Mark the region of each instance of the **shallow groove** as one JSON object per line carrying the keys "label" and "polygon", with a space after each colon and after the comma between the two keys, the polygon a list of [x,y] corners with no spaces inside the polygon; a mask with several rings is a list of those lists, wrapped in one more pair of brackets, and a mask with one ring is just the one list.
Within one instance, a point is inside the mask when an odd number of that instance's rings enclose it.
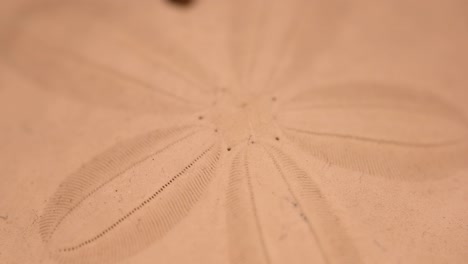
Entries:
{"label": "shallow groove", "polygon": [[249,192],[249,196],[255,221],[259,233],[260,241],[262,245],[263,252],[267,263],[271,263],[271,258],[268,252],[265,241],[263,229],[260,222],[259,218],[258,213],[255,196],[252,185],[250,171],[249,173],[247,154],[247,149],[244,158],[244,167],[247,184]]}
{"label": "shallow groove", "polygon": [[154,92],[158,94],[163,96],[172,98],[180,102],[188,104],[197,105],[203,105],[202,103],[191,101],[170,92],[166,90],[150,84],[136,78],[117,69],[107,65],[93,61],[86,57],[68,50],[62,50],[58,48],[52,47],[47,47],[43,46],[47,49],[49,49],[58,53],[66,53],[68,58],[71,62],[87,66],[88,67],[92,67],[97,70],[110,75],[116,78],[130,83],[134,86],[140,87],[149,91]]}
{"label": "shallow groove", "polygon": [[453,140],[437,143],[416,143],[401,141],[384,139],[365,137],[358,136],[345,134],[317,132],[313,131],[284,126],[285,129],[298,133],[314,136],[327,137],[356,140],[357,141],[361,141],[370,143],[392,145],[402,147],[426,148],[443,147],[455,145],[461,141],[459,140]]}
{"label": "shallow groove", "polygon": [[309,227],[312,234],[316,240],[318,246],[326,263],[362,263],[358,252],[344,228],[337,217],[333,212],[333,208],[328,204],[319,187],[307,173],[298,167],[297,163],[294,161],[283,151],[274,146],[268,144],[264,147],[287,186],[289,191],[296,201],[301,210],[305,216],[303,218]]}
{"label": "shallow groove", "polygon": [[231,165],[226,194],[227,218],[227,222],[229,245],[230,263],[236,264],[247,263],[270,263],[271,259],[267,250],[261,225],[258,216],[250,176],[247,168],[248,166],[246,158],[246,149],[244,148],[235,154]]}
{"label": "shallow groove", "polygon": [[[266,148],[264,148],[264,149],[273,163],[276,169],[279,173],[289,192],[293,198],[301,213],[302,214],[306,213],[305,212],[302,203],[296,194],[292,189],[291,185],[289,181],[284,174],[283,170],[282,170],[280,165],[271,152]],[[315,240],[318,246],[323,259],[324,259],[325,263],[330,263],[330,261],[324,250],[322,243],[322,242],[319,237],[315,230],[310,221],[307,217],[302,217],[306,223],[308,228]]]}

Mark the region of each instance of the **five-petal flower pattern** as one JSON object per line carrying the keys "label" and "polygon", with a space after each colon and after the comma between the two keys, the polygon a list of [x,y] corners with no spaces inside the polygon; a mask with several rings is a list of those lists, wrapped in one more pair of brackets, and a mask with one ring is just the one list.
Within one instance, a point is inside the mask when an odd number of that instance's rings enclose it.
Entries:
{"label": "five-petal flower pattern", "polygon": [[[321,84],[313,80],[314,59],[332,40],[345,16],[346,6],[342,1],[257,1],[237,0],[229,1],[207,0],[182,8],[162,2],[141,0],[130,2],[106,1],[65,1],[27,6],[13,22],[4,49],[9,60],[19,71],[35,81],[43,88],[95,106],[123,109],[137,113],[163,114],[174,117],[175,123],[120,142],[97,156],[77,170],[62,183],[44,211],[40,224],[40,234],[55,258],[64,263],[104,263],[130,256],[164,236],[190,213],[215,178],[225,179],[226,228],[228,234],[229,258],[232,263],[285,263],[291,254],[300,254],[304,260],[320,259],[325,263],[360,263],[359,253],[317,180],[322,172],[314,166],[305,166],[310,160],[351,171],[401,180],[423,180],[446,176],[466,164],[467,123],[463,116],[436,97],[397,85],[368,82]],[[298,218],[306,235],[287,245],[281,244],[279,223],[285,223]],[[272,198],[272,193],[284,195],[289,209]]]}

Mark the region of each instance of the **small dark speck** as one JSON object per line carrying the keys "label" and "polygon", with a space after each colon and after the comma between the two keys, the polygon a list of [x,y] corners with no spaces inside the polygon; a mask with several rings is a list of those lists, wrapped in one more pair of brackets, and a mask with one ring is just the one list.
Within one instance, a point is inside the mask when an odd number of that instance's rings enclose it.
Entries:
{"label": "small dark speck", "polygon": [[204,117],[203,116],[199,116],[198,118],[199,120],[203,120]]}
{"label": "small dark speck", "polygon": [[305,221],[307,221],[307,219],[306,215],[305,215],[302,213],[300,213],[300,217]]}
{"label": "small dark speck", "polygon": [[275,140],[278,141],[281,139],[279,137],[275,137]]}
{"label": "small dark speck", "polygon": [[182,7],[187,7],[191,5],[196,1],[194,0],[166,0],[170,3],[174,5],[176,5]]}
{"label": "small dark speck", "polygon": [[231,150],[230,146],[228,149],[227,147],[227,151],[231,151]]}

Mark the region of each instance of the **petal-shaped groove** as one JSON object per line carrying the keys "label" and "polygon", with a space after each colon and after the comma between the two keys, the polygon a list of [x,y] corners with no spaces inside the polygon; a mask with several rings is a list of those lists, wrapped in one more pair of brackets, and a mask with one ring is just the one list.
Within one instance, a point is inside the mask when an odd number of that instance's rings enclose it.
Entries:
{"label": "petal-shaped groove", "polygon": [[275,0],[240,0],[232,2],[232,22],[230,47],[233,67],[243,88],[257,92],[266,88],[271,90],[279,82],[284,86],[284,81],[292,79],[312,66],[316,55],[331,43],[343,18],[346,5],[342,0],[321,1],[293,0],[289,1]]}
{"label": "petal-shaped groove", "polygon": [[259,34],[264,28],[267,17],[269,8],[268,1],[262,0],[254,1],[240,0],[238,1],[231,1],[231,13],[229,18],[231,29],[229,47],[232,66],[236,76],[235,76],[242,88],[250,90],[252,88],[249,84],[249,79],[254,74],[252,73],[256,52],[261,41]]}
{"label": "petal-shaped groove", "polygon": [[270,263],[270,256],[264,240],[264,236],[262,228],[257,212],[257,206],[252,186],[252,181],[247,160],[247,150],[243,149],[234,157],[231,169],[230,169],[226,196],[228,237],[229,243],[229,251],[230,263]]}
{"label": "petal-shaped groove", "polygon": [[289,261],[296,263],[361,263],[359,255],[347,233],[315,182],[292,160],[280,150],[262,141],[244,148],[234,156],[227,187],[227,223],[230,263],[266,263],[277,262],[281,263]]}
{"label": "petal-shaped groove", "polygon": [[468,141],[468,124],[464,116],[437,97],[391,86],[366,83],[359,83],[301,92],[283,107],[278,116],[278,122],[284,129],[286,136],[302,148],[315,156],[334,165],[367,173],[387,176],[392,178],[419,179],[448,176],[453,171],[467,165]]}
{"label": "petal-shaped groove", "polygon": [[145,43],[148,51],[146,55],[162,62],[169,67],[182,73],[192,80],[204,85],[207,91],[212,91],[223,76],[230,73],[225,71],[227,62],[225,21],[228,6],[225,1],[207,0],[198,2],[189,9],[181,10],[169,6],[163,1],[142,0],[140,4],[127,3],[124,20],[119,17],[115,17],[120,26],[126,28]]}
{"label": "petal-shaped groove", "polygon": [[[275,51],[270,54],[268,63],[270,68],[267,74],[265,74],[268,78],[263,86],[267,91],[278,90],[291,90],[296,84],[306,80],[310,80],[311,74],[314,74],[315,66],[318,62],[321,54],[333,45],[336,37],[339,36],[340,30],[344,25],[349,6],[348,2],[342,0],[320,1],[296,0],[288,5],[294,9],[288,22],[282,22],[289,25],[288,29],[282,37],[275,39],[267,38],[267,44],[270,46],[272,41],[277,42]],[[274,32],[279,25],[275,25],[271,31]]]}
{"label": "petal-shaped groove", "polygon": [[[220,154],[219,147],[213,144],[211,131],[200,131],[181,128],[153,132],[118,145],[100,155],[73,174],[61,185],[45,210],[40,222],[40,233],[55,258],[62,262],[73,263],[95,263],[108,263],[133,254],[160,238],[185,217],[193,206],[200,198],[214,174]],[[175,158],[179,158],[177,162],[167,162]]]}
{"label": "petal-shaped groove", "polygon": [[[22,74],[36,82],[41,88],[57,92],[74,99],[97,105],[147,112],[171,111],[178,112],[185,112],[207,107],[213,98],[207,96],[203,89],[208,89],[205,84],[197,82],[196,77],[189,77],[182,69],[189,63],[173,65],[167,63],[182,60],[169,55],[168,48],[161,47],[156,49],[142,40],[128,32],[126,27],[113,21],[122,11],[116,6],[108,4],[104,5],[96,3],[62,3],[52,2],[45,8],[34,6],[24,10],[14,21],[8,32],[3,32],[0,37],[2,38],[0,56],[14,67]],[[145,49],[151,49],[151,53],[158,53],[149,56]]]}
{"label": "petal-shaped groove", "polygon": [[324,263],[362,263],[357,250],[354,246],[346,230],[342,225],[334,212],[332,207],[328,204],[319,187],[307,173],[298,167],[298,165],[282,151],[273,146],[265,145],[265,149],[269,155],[277,170],[295,201],[297,207],[308,227],[311,234],[315,239],[318,250],[321,254]]}

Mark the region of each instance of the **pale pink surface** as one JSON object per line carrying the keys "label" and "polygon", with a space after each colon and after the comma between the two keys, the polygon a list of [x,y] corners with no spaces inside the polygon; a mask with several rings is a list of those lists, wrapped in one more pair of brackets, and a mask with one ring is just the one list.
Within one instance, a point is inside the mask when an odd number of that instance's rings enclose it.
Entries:
{"label": "pale pink surface", "polygon": [[[104,253],[103,261],[88,251],[71,258],[55,255],[58,245],[44,243],[40,227],[47,203],[67,177],[93,158],[116,144],[158,129],[188,123],[218,129],[217,134],[206,134],[161,158],[156,165],[144,164],[125,174],[118,187],[124,194],[98,193],[58,227],[57,243],[69,244],[96,233],[152,192],[151,177],[144,178],[139,175],[156,175],[155,185],[161,185],[166,171],[170,174],[186,164],[202,144],[203,136],[219,146],[219,165],[206,189],[185,217],[122,259],[122,263],[212,263],[239,262],[340,263],[344,261],[333,247],[324,254],[313,236],[308,234],[307,220],[295,208],[297,204],[261,148],[263,141],[281,150],[315,181],[333,214],[337,216],[350,241],[349,245],[359,256],[346,252],[350,263],[467,263],[468,173],[465,149],[439,153],[431,149],[409,154],[387,149],[371,148],[318,138],[313,143],[326,145],[328,150],[287,141],[287,133],[276,125],[291,122],[322,133],[351,134],[367,138],[384,137],[391,141],[437,144],[456,139],[461,149],[466,143],[468,40],[467,5],[462,1],[231,1],[200,0],[193,8],[181,11],[160,1],[119,2],[113,1],[68,1],[64,4],[41,5],[35,2],[40,11],[16,1],[4,1],[0,16],[0,128],[2,135],[0,139],[0,258],[8,263],[34,263],[115,261]],[[260,224],[233,221],[227,193],[232,192],[230,169],[243,162],[240,153],[247,153],[258,215],[246,212],[243,219],[259,219]],[[334,105],[375,103],[402,110],[405,114],[328,110],[289,115],[275,105],[303,108],[309,105],[329,104]],[[110,74],[85,60],[83,69],[45,64],[49,61],[59,61],[70,53],[82,55],[98,65],[110,65],[131,78],[122,80],[122,74]],[[115,241],[124,236],[116,230],[115,240],[87,246],[122,251],[124,247]],[[358,160],[365,160],[364,165],[330,155],[347,150]],[[144,88],[148,84],[170,88],[171,95],[151,92]],[[98,73],[94,83],[79,77],[73,69],[84,74]],[[401,172],[395,173],[385,169],[385,159],[400,167]],[[41,43],[67,48],[61,53],[42,48]],[[368,160],[384,168],[374,175]],[[179,98],[210,106],[201,109]],[[126,32],[140,36],[121,34],[122,24],[132,28]],[[263,231],[263,240],[255,236],[259,225]],[[247,191],[238,197],[247,198],[243,203],[250,206]],[[309,222],[324,226],[319,220],[308,218]],[[320,234],[326,242],[327,234]]]}

